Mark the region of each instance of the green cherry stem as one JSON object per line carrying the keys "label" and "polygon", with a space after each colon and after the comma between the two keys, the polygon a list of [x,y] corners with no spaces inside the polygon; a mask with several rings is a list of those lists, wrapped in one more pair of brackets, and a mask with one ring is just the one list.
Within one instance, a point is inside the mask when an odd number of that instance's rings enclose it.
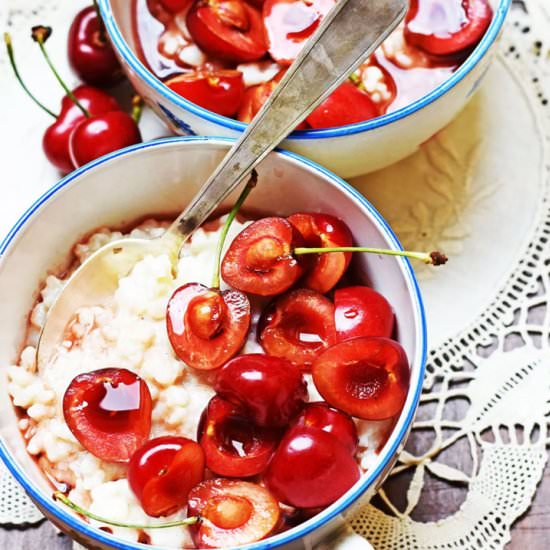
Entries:
{"label": "green cherry stem", "polygon": [[158,524],[146,525],[130,524],[107,519],[92,513],[82,508],[68,498],[64,493],[58,491],[53,494],[53,499],[62,503],[69,508],[81,515],[91,519],[108,525],[132,529],[139,529],[143,530],[148,529],[162,529],[181,526],[186,526],[193,525],[200,521],[200,517],[196,516],[189,517],[183,520],[169,522]]}
{"label": "green cherry stem", "polygon": [[419,260],[427,264],[437,266],[445,264],[448,259],[444,254],[436,251],[430,253],[384,249],[364,247],[344,247],[322,248],[302,248],[298,247],[293,250],[294,255],[315,254],[335,252],[360,252],[393,256],[404,257]]}
{"label": "green cherry stem", "polygon": [[32,27],[31,35],[34,41],[38,43],[44,57],[52,72],[63,89],[71,100],[82,112],[86,118],[90,118],[90,114],[86,109],[79,101],[63,80],[54,65],[49,56],[45,47],[45,43],[53,31],[50,27],[40,25]]}
{"label": "green cherry stem", "polygon": [[132,111],[131,116],[136,124],[140,122],[143,110],[143,105],[144,105],[142,97],[136,94],[132,99]]}
{"label": "green cherry stem", "polygon": [[258,177],[256,170],[253,170],[249,180],[231,210],[225,222],[218,242],[216,254],[216,261],[214,273],[212,281],[212,288],[219,289],[220,287],[220,275],[221,257],[223,252],[223,248],[227,237],[228,232],[234,220],[243,204],[250,193],[257,183]]}
{"label": "green cherry stem", "polygon": [[17,80],[22,88],[26,93],[31,100],[45,112],[54,118],[59,118],[56,114],[41,103],[30,91],[25,84],[19,72],[15,59],[13,48],[12,40],[10,34],[6,32],[4,35],[4,40],[6,47],[9,60],[11,66],[14,74]]}

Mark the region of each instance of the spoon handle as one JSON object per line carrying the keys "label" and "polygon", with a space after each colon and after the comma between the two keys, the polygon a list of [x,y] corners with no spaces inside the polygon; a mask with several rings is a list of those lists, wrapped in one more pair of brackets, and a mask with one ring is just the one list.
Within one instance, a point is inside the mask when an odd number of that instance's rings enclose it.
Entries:
{"label": "spoon handle", "polygon": [[312,37],[307,41],[300,54],[262,108],[185,210],[169,229],[169,233],[183,240],[190,236],[266,155],[271,151],[365,59],[370,55],[395,28],[405,16],[408,4],[407,0],[338,0]]}

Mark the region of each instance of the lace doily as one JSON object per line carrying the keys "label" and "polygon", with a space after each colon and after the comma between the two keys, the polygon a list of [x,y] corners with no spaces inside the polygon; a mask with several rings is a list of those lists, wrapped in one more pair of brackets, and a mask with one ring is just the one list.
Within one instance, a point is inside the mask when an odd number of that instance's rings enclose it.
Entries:
{"label": "lace doily", "polygon": [[[375,549],[502,549],[510,537],[511,524],[529,507],[547,460],[548,416],[550,405],[550,353],[550,250],[549,159],[547,154],[550,132],[550,90],[543,87],[550,82],[550,6],[547,0],[516,2],[501,44],[500,54],[480,93],[451,126],[425,145],[418,154],[393,167],[353,182],[388,218],[407,247],[444,249],[453,259],[448,269],[431,278],[429,271],[419,271],[429,317],[431,351],[429,355],[425,391],[411,438],[392,474],[371,504],[349,513],[349,522],[354,531],[369,541]],[[57,23],[57,29],[65,29],[68,11],[72,13],[86,1],[65,4],[52,0],[43,0],[37,16],[34,1],[9,0],[0,6],[0,19],[16,34],[26,36],[30,22]],[[4,470],[0,468],[0,523],[36,522],[42,517]],[[19,181],[29,181],[29,188],[21,189],[20,203],[0,206],[7,214],[0,227],[4,234],[16,213],[56,178],[45,164],[32,168],[26,163]],[[426,491],[435,484],[445,488],[444,500],[456,503],[456,510],[444,518],[432,516],[426,523]],[[25,126],[18,128],[17,138],[38,150],[36,120],[21,111]],[[63,59],[63,32],[58,32],[49,49]],[[20,59],[35,58],[27,42],[17,51]],[[146,136],[163,131],[146,119]],[[18,105],[9,100],[15,92],[7,85],[5,104]],[[0,57],[0,71],[5,71],[5,59]],[[35,79],[44,78],[39,69]]]}

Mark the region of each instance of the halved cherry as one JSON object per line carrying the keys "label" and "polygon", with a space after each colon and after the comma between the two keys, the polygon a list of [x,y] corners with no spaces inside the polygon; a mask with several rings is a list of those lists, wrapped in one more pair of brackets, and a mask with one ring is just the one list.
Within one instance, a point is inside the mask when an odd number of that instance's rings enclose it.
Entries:
{"label": "halved cherry", "polygon": [[311,365],[317,356],[336,342],[336,335],[334,321],[334,306],[331,301],[320,293],[307,289],[296,289],[276,299],[264,312],[259,324],[259,340],[264,350],[270,355],[284,358],[300,366],[307,367]]}
{"label": "halved cherry", "polygon": [[222,262],[222,275],[226,283],[239,290],[253,294],[265,296],[270,296],[280,294],[292,286],[302,274],[303,270],[298,260],[292,256],[292,251],[295,246],[302,241],[298,232],[286,219],[277,217],[271,217],[258,220],[245,228],[232,242]]}
{"label": "halved cherry", "polygon": [[258,426],[271,427],[282,427],[288,425],[291,419],[298,415],[307,400],[308,395],[306,382],[300,371],[285,359],[259,354],[239,355],[225,364],[219,372],[215,388],[218,394],[225,399],[242,407],[246,415]]}
{"label": "halved cherry", "polygon": [[235,115],[240,106],[243,99],[245,90],[242,73],[240,71],[228,70],[208,71],[202,70],[191,73],[182,74],[168,80],[164,83],[171,89],[183,97],[204,108],[225,116],[231,116]]}
{"label": "halved cherry", "polygon": [[287,432],[272,459],[264,477],[267,486],[280,501],[297,508],[314,508],[328,506],[349,490],[360,477],[359,467],[349,450],[331,434],[317,428],[296,425]]}
{"label": "halved cherry", "polygon": [[405,35],[407,41],[430,54],[440,56],[451,56],[472,48],[480,41],[490,25],[493,15],[492,8],[487,0],[411,0],[409,11],[406,18]]}
{"label": "halved cherry", "polygon": [[239,351],[247,335],[250,323],[250,304],[248,298],[241,292],[230,290],[221,292],[197,283],[191,283],[178,288],[168,302],[166,321],[169,339],[177,356],[191,367],[202,370],[211,370],[219,367]]}
{"label": "halved cherry", "polygon": [[152,400],[146,382],[127,369],[106,368],[75,376],[64,394],[63,407],[65,421],[73,434],[86,450],[101,459],[110,462],[128,462],[133,454],[148,438],[151,427]]}
{"label": "halved cherry", "polygon": [[334,436],[352,455],[356,452],[358,444],[358,437],[356,425],[351,417],[347,414],[331,407],[326,402],[317,402],[307,404],[300,415],[296,418],[295,426],[300,426],[319,429]]}
{"label": "halved cherry", "polygon": [[376,117],[381,114],[378,108],[369,95],[350,82],[344,82],[307,117],[306,121],[312,128],[317,129],[337,127],[362,122]]}
{"label": "halved cherry", "polygon": [[373,289],[365,286],[355,286],[337,289],[334,294],[335,316],[335,324],[339,342],[357,337],[365,337],[374,336],[390,338],[393,334],[394,324],[394,315],[391,305],[382,295]]}
{"label": "halved cherry", "polygon": [[345,341],[330,348],[317,358],[312,368],[313,380],[318,391],[329,404],[354,416],[368,420],[382,420],[397,415],[404,405],[409,387],[410,371],[406,354],[400,344],[387,338],[365,337]]}
{"label": "halved cherry", "polygon": [[240,547],[263,539],[270,535],[278,524],[280,517],[280,510],[277,502],[267,489],[255,484],[243,481],[220,479],[213,479],[201,483],[190,492],[188,504],[188,516],[199,516],[202,520],[192,528],[193,537],[197,548],[228,548]]}
{"label": "halved cherry", "polygon": [[198,439],[205,453],[207,466],[210,470],[219,475],[227,477],[248,477],[258,474],[264,470],[277,446],[279,439],[279,434],[272,430],[256,426],[246,415],[242,408],[216,396],[209,403],[199,425]]}
{"label": "halved cherry", "polygon": [[241,0],[197,0],[188,12],[186,20],[188,29],[193,39],[200,48],[211,55],[233,62],[248,62],[257,60],[263,57],[267,51],[261,15],[258,10]]}
{"label": "halved cherry", "polygon": [[[307,247],[316,248],[347,247],[352,245],[352,235],[346,224],[338,218],[327,214],[313,213],[297,213],[290,216],[288,220],[304,238]],[[324,294],[333,288],[338,282],[346,270],[351,260],[351,253],[335,252],[316,255],[303,280],[304,286]]]}
{"label": "halved cherry", "polygon": [[294,61],[301,49],[303,44],[314,32],[323,18],[335,4],[335,0],[265,0],[263,7],[263,18],[267,36],[269,53],[280,64],[289,65]]}
{"label": "halved cherry", "polygon": [[134,453],[129,464],[127,476],[130,487],[140,502],[144,511],[150,516],[157,517],[171,515],[186,505],[189,491],[204,479],[205,460],[204,453],[199,444],[191,440],[182,437],[164,436],[149,441]]}

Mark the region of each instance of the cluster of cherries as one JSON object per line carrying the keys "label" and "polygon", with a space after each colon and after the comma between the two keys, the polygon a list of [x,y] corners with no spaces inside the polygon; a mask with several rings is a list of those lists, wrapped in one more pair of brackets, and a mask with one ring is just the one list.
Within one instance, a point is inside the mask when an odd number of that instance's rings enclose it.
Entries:
{"label": "cluster of cherries", "polygon": [[99,88],[114,85],[123,78],[122,69],[107,38],[96,5],[81,10],[73,21],[69,32],[68,53],[70,64],[84,84],[70,90],[60,76],[48,55],[45,45],[52,31],[50,27],[38,26],[32,28],[32,37],[38,44],[49,66],[65,92],[58,115],[36,99],[22,80],[15,62],[12,43],[9,34],[4,35],[9,57],[16,77],[25,91],[35,103],[56,120],[46,130],[43,137],[43,149],[49,161],[64,174],[69,172],[103,155],[142,141],[138,125],[141,109],[141,101],[136,97],[132,116],[126,113],[115,98]]}
{"label": "cluster of cherries", "polygon": [[[188,519],[179,524],[191,524],[195,543],[200,548],[231,547],[256,541],[290,525],[291,510],[311,514],[339,499],[360,477],[360,470],[354,457],[359,442],[353,416],[368,420],[389,419],[399,414],[407,396],[410,369],[404,349],[392,337],[394,330],[394,315],[388,300],[367,286],[339,286],[330,298],[325,296],[339,284],[348,267],[352,250],[375,251],[352,246],[352,235],[344,222],[328,214],[298,213],[287,218],[269,217],[252,222],[234,239],[221,263],[221,274],[232,289],[220,291],[220,258],[229,226],[256,181],[254,176],[230,213],[222,230],[212,288],[194,282],[178,288],[168,302],[166,319],[168,336],[176,355],[190,367],[202,371],[216,371],[214,386],[216,393],[201,415],[196,440],[169,435],[150,440],[152,399],[145,381],[126,369],[108,368],[76,376],[65,393],[63,407],[67,425],[86,450],[106,461],[128,463],[128,482],[146,513],[152,517],[168,516],[187,506]],[[251,301],[266,296],[275,298],[264,310],[258,325],[258,339],[266,354],[239,354],[251,328]],[[326,402],[308,403],[307,371]],[[433,264],[444,263],[443,255],[380,251],[384,253],[414,255]],[[283,518],[280,503],[286,506],[287,516]]]}
{"label": "cluster of cherries", "polygon": [[[334,5],[337,0],[134,0],[136,4],[138,37],[145,60],[169,88],[187,99],[208,110],[249,123],[269,96],[299,52],[303,44],[314,32],[322,19]],[[487,0],[410,0],[410,8],[406,18],[403,38],[408,58],[421,68],[446,67],[453,69],[461,63],[482,38],[494,14]],[[408,64],[400,65],[400,58],[392,59],[392,63],[384,63],[377,53],[360,69],[373,65],[378,66],[388,97],[375,100],[358,78],[345,82],[324,102],[308,116],[298,129],[334,127],[364,121],[385,113],[399,92]],[[270,81],[246,88],[239,64],[261,60],[273,60],[282,68]],[[207,57],[207,61],[198,68],[190,65],[197,61],[186,58],[185,52],[194,43]],[[164,27],[159,37],[150,36],[159,23]],[[157,24],[146,21],[152,17]],[[149,44],[154,40],[156,48]]]}

